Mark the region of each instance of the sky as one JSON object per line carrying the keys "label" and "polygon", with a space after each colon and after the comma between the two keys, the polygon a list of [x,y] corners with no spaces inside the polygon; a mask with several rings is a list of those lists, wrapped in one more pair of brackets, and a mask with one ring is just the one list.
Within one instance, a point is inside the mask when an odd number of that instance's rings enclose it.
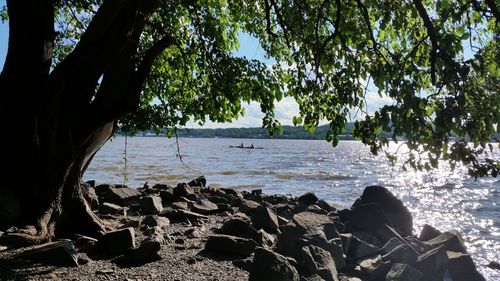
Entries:
{"label": "sky", "polygon": [[[244,105],[246,113],[244,117],[240,117],[236,120],[230,123],[215,123],[208,121],[203,127],[207,128],[252,127],[261,127],[263,114],[261,113],[259,104],[255,102]],[[273,64],[274,61],[266,58],[264,50],[260,46],[257,39],[247,34],[239,34],[240,47],[235,53],[236,56],[245,57],[252,59],[257,59],[268,64]],[[292,97],[285,97],[279,102],[275,102],[275,117],[284,125],[292,125],[292,118],[298,114],[298,106]],[[7,51],[8,39],[8,23],[0,23],[0,66],[3,67]],[[374,93],[367,94],[367,104],[372,106],[368,109],[372,111],[389,102],[385,99],[380,97]],[[187,127],[199,128],[199,125],[195,122],[188,122]],[[0,7],[5,6],[5,0],[0,0]]]}

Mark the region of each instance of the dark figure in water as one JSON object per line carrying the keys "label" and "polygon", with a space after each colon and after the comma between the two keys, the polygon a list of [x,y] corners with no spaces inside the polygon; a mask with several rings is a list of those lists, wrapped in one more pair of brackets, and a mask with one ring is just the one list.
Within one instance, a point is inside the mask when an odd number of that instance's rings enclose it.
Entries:
{"label": "dark figure in water", "polygon": [[243,142],[238,146],[241,148],[245,147],[244,146]]}

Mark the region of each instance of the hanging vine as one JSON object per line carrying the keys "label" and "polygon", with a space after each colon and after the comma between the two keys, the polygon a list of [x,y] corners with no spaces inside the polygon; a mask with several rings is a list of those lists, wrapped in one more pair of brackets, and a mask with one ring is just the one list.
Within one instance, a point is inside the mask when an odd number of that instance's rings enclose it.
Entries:
{"label": "hanging vine", "polygon": [[128,136],[129,135],[125,134],[124,152],[124,156],[123,158],[124,162],[123,179],[123,185],[126,186],[128,182],[127,164],[127,152],[128,140]]}

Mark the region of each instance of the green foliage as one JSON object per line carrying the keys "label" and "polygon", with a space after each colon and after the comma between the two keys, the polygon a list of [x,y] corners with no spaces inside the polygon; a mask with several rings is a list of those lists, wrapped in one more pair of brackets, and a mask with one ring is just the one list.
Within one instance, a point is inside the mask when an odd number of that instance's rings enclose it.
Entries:
{"label": "green foliage", "polygon": [[[301,111],[292,121],[312,133],[323,119],[330,123],[325,138],[335,146],[353,111],[360,113],[362,118],[357,121],[353,133],[377,154],[387,146],[391,137],[394,142],[403,137],[411,151],[406,164],[417,169],[437,168],[438,159],[447,159],[453,166],[460,162],[470,164],[472,176],[497,175],[500,167],[498,160],[489,158],[491,137],[499,133],[500,115],[500,67],[498,7],[487,6],[488,1],[444,0],[435,1],[339,0],[243,0],[221,1],[208,0],[174,1],[162,0],[156,10],[149,16],[141,38],[138,59],[157,41],[166,36],[174,38],[174,44],[164,50],[156,60],[143,90],[140,110],[119,121],[124,131],[131,131],[183,126],[191,119],[201,124],[207,121],[228,122],[244,114],[243,103],[258,101],[264,114],[263,125],[272,133],[283,130],[274,113],[274,103],[286,96],[295,97]],[[100,4],[98,0],[72,0],[59,3],[57,23],[61,23],[56,51],[58,63],[72,49]],[[277,62],[273,65],[233,56],[238,44],[238,33],[247,33],[257,38],[268,57]],[[373,91],[388,100],[387,105],[372,113],[367,110],[366,94]],[[394,155],[387,154],[394,162]]]}

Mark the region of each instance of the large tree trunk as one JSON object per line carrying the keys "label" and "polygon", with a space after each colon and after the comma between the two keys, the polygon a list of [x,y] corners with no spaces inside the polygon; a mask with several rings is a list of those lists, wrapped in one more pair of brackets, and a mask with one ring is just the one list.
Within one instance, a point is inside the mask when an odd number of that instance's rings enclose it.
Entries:
{"label": "large tree trunk", "polygon": [[[0,122],[3,131],[7,133],[3,157],[6,168],[0,169],[1,178],[3,182],[0,186],[0,230],[12,226],[20,227],[19,232],[2,236],[7,242],[21,244],[41,243],[57,236],[66,236],[72,233],[78,233],[96,236],[106,231],[98,218],[90,210],[81,193],[80,182],[84,170],[93,155],[111,136],[115,120],[137,108],[141,89],[154,59],[168,44],[163,43],[153,46],[139,65],[133,59],[137,52],[140,35],[144,27],[144,17],[154,6],[155,0],[122,0],[104,1],[75,49],[58,65],[51,72],[52,52],[54,44],[54,2],[46,0],[28,0],[24,1],[10,0],[8,4],[9,22],[9,48],[5,64],[0,77]],[[96,87],[102,78],[99,89],[96,94]]]}

